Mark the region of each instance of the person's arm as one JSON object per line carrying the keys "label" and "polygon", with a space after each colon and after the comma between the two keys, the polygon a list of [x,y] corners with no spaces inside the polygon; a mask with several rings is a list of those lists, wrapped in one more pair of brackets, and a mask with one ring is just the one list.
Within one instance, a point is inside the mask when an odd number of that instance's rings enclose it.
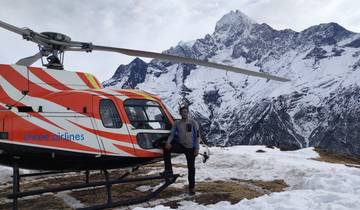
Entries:
{"label": "person's arm", "polygon": [[199,151],[200,137],[200,132],[199,125],[196,121],[196,147]]}
{"label": "person's arm", "polygon": [[195,120],[194,122],[195,126],[194,130],[195,128],[195,140],[194,144],[195,142],[194,148],[195,148],[194,152],[194,156],[197,156],[199,152],[200,136],[200,132],[199,125]]}

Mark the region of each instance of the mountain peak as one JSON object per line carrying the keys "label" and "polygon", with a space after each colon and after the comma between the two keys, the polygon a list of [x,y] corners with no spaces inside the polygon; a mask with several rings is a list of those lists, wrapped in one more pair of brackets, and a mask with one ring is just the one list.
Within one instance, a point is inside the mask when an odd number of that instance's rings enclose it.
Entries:
{"label": "mountain peak", "polygon": [[218,41],[216,42],[222,43],[227,47],[231,46],[237,40],[241,37],[244,37],[248,35],[253,27],[256,23],[256,22],[251,19],[246,15],[240,11],[236,10],[237,11],[232,11],[223,16],[216,24],[214,35],[214,38]]}
{"label": "mountain peak", "polygon": [[222,17],[216,24],[215,31],[226,31],[232,28],[243,28],[251,25],[255,23],[257,23],[256,22],[240,11],[238,10],[234,11],[231,11]]}
{"label": "mountain peak", "polygon": [[104,87],[113,86],[121,88],[135,88],[137,84],[144,82],[145,78],[147,72],[148,64],[141,59],[137,57],[127,65],[123,65],[123,64],[118,67],[111,79],[107,80],[102,83]]}
{"label": "mountain peak", "polygon": [[137,57],[132,61],[131,60],[130,65],[133,64],[140,65],[138,64],[142,65],[140,64],[145,64],[147,63],[138,57]]}
{"label": "mountain peak", "polygon": [[321,31],[332,32],[341,32],[345,31],[346,32],[351,32],[346,29],[338,24],[338,23],[331,22],[329,23],[324,23],[312,26],[308,28],[301,32],[317,32]]}
{"label": "mountain peak", "polygon": [[317,44],[333,44],[337,43],[337,42],[349,37],[350,35],[354,34],[353,32],[349,31],[343,27],[336,23],[331,22],[329,23],[325,23],[313,26],[310,27],[302,31],[301,34],[308,38],[312,40]]}

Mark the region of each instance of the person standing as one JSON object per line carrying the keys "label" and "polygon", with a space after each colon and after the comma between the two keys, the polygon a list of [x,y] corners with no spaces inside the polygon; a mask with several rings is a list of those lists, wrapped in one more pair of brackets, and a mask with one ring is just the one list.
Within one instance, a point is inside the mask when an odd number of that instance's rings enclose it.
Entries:
{"label": "person standing", "polygon": [[187,105],[179,105],[179,111],[181,116],[181,120],[178,120],[173,124],[170,135],[167,140],[165,144],[163,149],[164,163],[165,170],[163,173],[164,176],[171,176],[173,173],[172,169],[171,156],[171,152],[177,153],[181,153],[185,154],[187,162],[188,172],[188,178],[189,186],[188,191],[189,195],[195,195],[195,159],[199,152],[199,145],[200,139],[199,126],[197,122],[189,117],[189,109]]}

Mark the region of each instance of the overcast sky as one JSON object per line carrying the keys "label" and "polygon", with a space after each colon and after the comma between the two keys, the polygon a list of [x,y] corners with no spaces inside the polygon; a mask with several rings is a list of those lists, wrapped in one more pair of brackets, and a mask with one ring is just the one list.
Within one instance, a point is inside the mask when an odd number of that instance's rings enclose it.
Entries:
{"label": "overcast sky", "polygon": [[[351,31],[360,32],[360,1],[356,0],[226,0],[104,0],[98,1],[86,0],[0,0],[0,20],[4,21],[19,27],[28,27],[38,32],[49,31],[61,32],[70,36],[72,40],[90,42],[96,44],[161,52],[177,44],[180,40],[188,41],[204,37],[205,34],[213,32],[216,22],[225,14],[232,10],[240,10],[258,23],[266,23],[276,29],[290,28],[296,31],[301,31],[312,25],[329,22],[336,22]],[[110,78],[118,66],[129,62],[134,58],[119,54],[99,52],[88,53],[68,52],[65,57],[65,67],[69,70],[80,70],[92,73],[102,81]],[[22,40],[20,36],[0,29],[0,63],[14,63],[19,59],[36,53],[37,49],[36,45]]]}

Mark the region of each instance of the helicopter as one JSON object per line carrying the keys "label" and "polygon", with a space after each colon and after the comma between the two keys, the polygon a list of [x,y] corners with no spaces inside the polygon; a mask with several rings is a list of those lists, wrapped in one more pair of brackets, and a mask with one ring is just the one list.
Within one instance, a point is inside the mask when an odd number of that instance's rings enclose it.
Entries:
{"label": "helicopter", "polygon": [[[27,28],[20,28],[0,21],[0,27],[22,36],[25,40],[33,42],[38,45],[39,52],[34,55],[21,59],[14,64],[0,64],[0,164],[13,167],[13,192],[8,197],[13,199],[13,209],[17,209],[17,198],[51,192],[104,185],[108,188],[108,202],[103,205],[90,207],[85,209],[97,209],[108,208],[146,200],[155,196],[176,180],[177,176],[169,177],[156,176],[143,178],[110,180],[107,170],[119,168],[136,167],[162,160],[162,150],[158,142],[167,138],[175,118],[159,96],[139,90],[104,88],[97,78],[91,74],[84,72],[77,72],[64,70],[64,52],[69,51],[89,52],[96,51],[105,51],[140,57],[164,60],[179,63],[193,64],[221,70],[283,82],[289,81],[289,79],[269,74],[211,62],[167,54],[130,49],[96,45],[90,42],[72,41],[70,37],[62,33],[50,32],[39,33]],[[25,192],[19,192],[19,168],[56,171],[86,171],[88,176],[89,170],[104,170],[106,181],[94,183],[87,182],[80,186],[72,186]],[[130,201],[113,202],[111,198],[111,185],[121,183],[152,179],[162,179],[166,180],[165,184],[146,198],[140,198]],[[44,68],[31,66],[40,59]]]}

